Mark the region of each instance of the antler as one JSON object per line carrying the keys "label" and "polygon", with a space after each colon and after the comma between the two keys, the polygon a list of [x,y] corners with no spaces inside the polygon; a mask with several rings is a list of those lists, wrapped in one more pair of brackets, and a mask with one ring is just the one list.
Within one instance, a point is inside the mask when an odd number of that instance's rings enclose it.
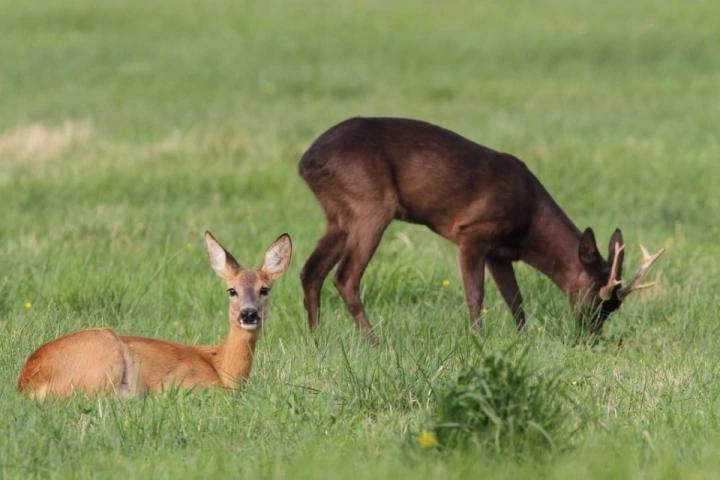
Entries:
{"label": "antler", "polygon": [[643,262],[638,272],[630,283],[617,291],[618,299],[623,300],[627,295],[633,291],[642,289],[653,286],[657,282],[652,282],[644,284],[638,284],[639,281],[658,258],[664,253],[665,249],[661,248],[658,252],[651,256],[641,243],[640,246],[643,256]]}
{"label": "antler", "polygon": [[617,279],[617,268],[620,252],[624,249],[625,245],[620,245],[619,243],[615,243],[615,250],[610,275],[608,281],[606,285],[600,288],[598,294],[603,300],[607,300],[614,289],[614,288],[622,283],[621,280]]}

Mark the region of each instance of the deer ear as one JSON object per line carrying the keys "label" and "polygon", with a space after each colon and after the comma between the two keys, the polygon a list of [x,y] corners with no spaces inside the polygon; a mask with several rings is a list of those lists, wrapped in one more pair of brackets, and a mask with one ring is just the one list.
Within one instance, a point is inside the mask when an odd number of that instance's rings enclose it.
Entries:
{"label": "deer ear", "polygon": [[205,236],[207,248],[211,265],[215,272],[224,279],[235,271],[243,269],[232,256],[212,235],[209,231],[205,231]]}
{"label": "deer ear", "polygon": [[[616,249],[616,245],[618,249],[624,245],[622,233],[620,229],[616,229],[611,237],[609,244],[608,261],[612,264]],[[618,257],[616,279],[618,280],[622,278],[622,269],[624,258],[624,250],[621,250]]]}
{"label": "deer ear", "polygon": [[588,226],[583,233],[580,240],[578,255],[581,262],[587,267],[599,264],[603,260],[598,250],[593,230]]}
{"label": "deer ear", "polygon": [[289,266],[291,258],[292,248],[291,240],[289,235],[285,233],[280,236],[267,250],[261,269],[274,280],[284,273]]}

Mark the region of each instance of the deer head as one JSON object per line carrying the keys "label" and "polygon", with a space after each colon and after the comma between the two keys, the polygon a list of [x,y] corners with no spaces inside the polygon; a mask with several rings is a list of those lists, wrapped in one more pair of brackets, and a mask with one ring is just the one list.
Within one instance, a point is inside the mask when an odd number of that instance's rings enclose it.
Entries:
{"label": "deer head", "polygon": [[289,267],[292,247],[290,237],[286,234],[281,235],[267,250],[262,266],[256,270],[248,270],[243,268],[227,250],[214,238],[210,232],[206,232],[206,243],[211,264],[216,273],[225,280],[230,299],[229,314],[231,327],[238,327],[246,331],[259,330],[267,313],[268,296],[274,281]]}
{"label": "deer head", "polygon": [[584,292],[580,292],[582,296],[578,298],[582,310],[580,322],[586,326],[589,320],[591,333],[595,334],[600,332],[604,323],[610,314],[619,308],[623,301],[631,292],[653,286],[656,282],[640,284],[640,280],[654,263],[664,252],[664,247],[651,256],[644,246],[640,245],[643,258],[641,266],[632,280],[623,287],[622,274],[625,244],[620,230],[616,229],[610,239],[607,260],[603,259],[597,247],[594,234],[592,228],[587,228],[582,234],[578,254],[585,273],[589,278],[591,286]]}

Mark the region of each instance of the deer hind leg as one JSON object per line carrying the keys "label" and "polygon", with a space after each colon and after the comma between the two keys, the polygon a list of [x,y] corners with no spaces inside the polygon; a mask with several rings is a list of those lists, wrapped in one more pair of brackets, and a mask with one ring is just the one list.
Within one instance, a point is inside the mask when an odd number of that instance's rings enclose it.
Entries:
{"label": "deer hind leg", "polygon": [[509,307],[516,324],[518,332],[522,330],[525,324],[525,315],[522,306],[522,297],[516,279],[511,261],[492,258],[487,258],[487,267],[501,294],[506,303]]}
{"label": "deer hind leg", "polygon": [[383,233],[393,218],[393,214],[389,211],[379,215],[377,210],[367,215],[357,217],[348,230],[348,236],[344,251],[336,272],[334,283],[340,295],[343,299],[356,324],[361,330],[365,331],[367,336],[374,339],[366,313],[360,297],[360,281],[367,266],[377,248]]}
{"label": "deer hind leg", "polygon": [[471,326],[477,329],[482,329],[482,321],[481,317],[484,298],[484,271],[488,249],[484,244],[472,241],[460,243],[458,251],[458,258],[466,301],[469,309],[469,322]]}
{"label": "deer hind leg", "polygon": [[346,244],[346,235],[335,220],[329,218],[327,228],[325,233],[318,242],[314,250],[304,265],[300,275],[304,293],[304,302],[307,315],[309,328],[313,330],[317,328],[319,321],[320,297],[322,285],[330,270],[337,264],[341,257]]}

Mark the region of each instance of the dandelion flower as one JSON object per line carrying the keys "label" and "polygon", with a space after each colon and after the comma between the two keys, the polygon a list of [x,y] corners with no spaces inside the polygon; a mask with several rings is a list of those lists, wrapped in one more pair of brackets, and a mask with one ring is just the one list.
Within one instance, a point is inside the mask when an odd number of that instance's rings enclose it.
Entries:
{"label": "dandelion flower", "polygon": [[571,384],[572,386],[576,386],[577,385],[577,381],[572,381]]}
{"label": "dandelion flower", "polygon": [[542,326],[538,326],[537,329],[538,332],[542,332],[543,331],[543,327]]}
{"label": "dandelion flower", "polygon": [[177,327],[179,326],[179,322],[178,321],[174,321],[173,324],[176,328]]}
{"label": "dandelion flower", "polygon": [[481,311],[482,314],[484,315],[488,313],[488,310],[485,308],[484,307]]}
{"label": "dandelion flower", "polygon": [[32,308],[32,303],[28,301],[24,305],[25,308],[28,309]]}
{"label": "dandelion flower", "polygon": [[450,281],[446,279],[442,281],[442,285],[446,287],[450,285]]}
{"label": "dandelion flower", "polygon": [[424,448],[431,448],[435,446],[437,442],[435,435],[432,431],[424,430],[417,435],[417,441],[420,446]]}

